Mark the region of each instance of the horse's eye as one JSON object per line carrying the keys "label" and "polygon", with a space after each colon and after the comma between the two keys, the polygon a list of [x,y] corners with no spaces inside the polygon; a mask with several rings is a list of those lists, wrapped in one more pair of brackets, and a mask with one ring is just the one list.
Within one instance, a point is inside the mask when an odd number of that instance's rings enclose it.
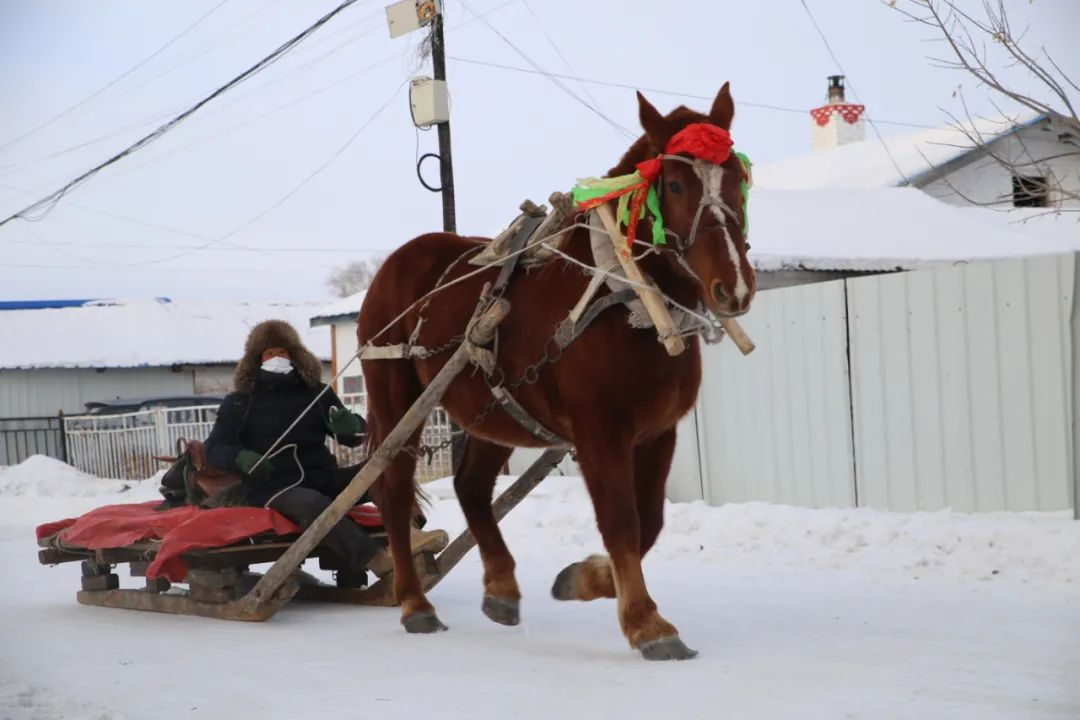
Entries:
{"label": "horse's eye", "polygon": [[682,187],[678,181],[671,181],[669,184],[669,188],[673,194],[680,194],[682,191]]}

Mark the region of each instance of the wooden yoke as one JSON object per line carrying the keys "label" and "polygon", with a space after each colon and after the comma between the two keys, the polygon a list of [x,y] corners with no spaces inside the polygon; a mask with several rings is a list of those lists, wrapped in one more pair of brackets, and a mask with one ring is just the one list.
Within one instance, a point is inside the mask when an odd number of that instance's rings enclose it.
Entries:
{"label": "wooden yoke", "polygon": [[490,283],[485,288],[462,343],[348,485],[273,565],[249,593],[237,601],[246,612],[254,612],[262,605],[272,600],[315,547],[374,483],[390,464],[407,441],[440,401],[448,386],[469,362],[474,347],[488,344],[492,340],[496,328],[509,312],[509,302],[499,298],[486,307],[490,301]]}
{"label": "wooden yoke", "polygon": [[[598,215],[615,247],[615,253],[627,277],[634,282],[649,286],[652,290],[646,290],[640,287],[634,288],[655,325],[669,355],[678,355],[686,348],[682,337],[675,334],[676,330],[669,311],[659,292],[645,279],[632,256],[626,250],[626,241],[616,222],[614,214],[610,207],[605,204],[595,208]],[[754,351],[755,345],[735,318],[721,318],[720,323],[744,356]]]}
{"label": "wooden yoke", "polygon": [[658,331],[659,336],[669,355],[676,356],[685,351],[685,343],[682,337],[677,334],[677,329],[668,309],[659,292],[643,275],[635,260],[626,250],[626,241],[618,226],[613,212],[607,204],[600,204],[595,209],[614,247],[616,255],[628,279],[635,283],[633,287]]}

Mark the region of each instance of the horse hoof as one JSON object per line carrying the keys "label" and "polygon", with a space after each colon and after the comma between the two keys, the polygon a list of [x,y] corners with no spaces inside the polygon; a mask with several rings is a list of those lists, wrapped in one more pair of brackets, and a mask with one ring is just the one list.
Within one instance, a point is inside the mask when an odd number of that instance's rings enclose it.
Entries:
{"label": "horse hoof", "polygon": [[559,572],[554,581],[551,591],[552,596],[558,600],[567,601],[577,599],[575,584],[581,563],[573,563]]}
{"label": "horse hoof", "polygon": [[448,627],[441,622],[433,610],[414,613],[402,621],[403,626],[408,633],[425,633],[425,634],[448,630]]}
{"label": "horse hoof", "polygon": [[657,661],[676,660],[688,660],[698,655],[697,651],[691,649],[676,635],[642,643],[638,648],[642,656],[647,660]]}
{"label": "horse hoof", "polygon": [[502,625],[515,626],[520,623],[520,601],[515,599],[506,599],[485,595],[482,604],[482,611],[491,620]]}

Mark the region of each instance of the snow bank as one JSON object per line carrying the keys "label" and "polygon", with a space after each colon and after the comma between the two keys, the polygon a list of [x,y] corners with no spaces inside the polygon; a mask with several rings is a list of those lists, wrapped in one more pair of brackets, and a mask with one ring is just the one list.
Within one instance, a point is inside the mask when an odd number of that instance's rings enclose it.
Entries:
{"label": "snow bank", "polygon": [[1080,523],[1072,519],[1072,513],[999,513],[979,515],[944,512],[895,513],[866,509],[813,509],[757,503],[735,504],[716,508],[695,503],[668,505],[665,532],[657,551],[664,557],[691,554],[705,561],[755,563],[763,558],[795,568],[859,570],[860,574],[906,574],[915,579],[942,577],[960,580],[1013,580],[1025,583],[1071,583],[1080,581]]}
{"label": "snow bank", "polygon": [[[864,509],[815,509],[760,503],[735,503],[713,508],[703,503],[667,503],[664,529],[654,551],[647,557],[650,563],[686,558],[695,562],[719,565],[781,566],[785,571],[818,570],[856,571],[862,577],[942,578],[952,580],[1056,584],[1080,582],[1080,522],[1073,521],[1071,512],[966,514],[948,511],[901,513]],[[513,553],[549,553],[555,547],[575,547],[580,552],[603,552],[591,504],[581,478],[549,477],[504,522],[509,545]],[[425,485],[442,522],[459,515],[450,480],[441,480]],[[496,493],[507,487],[514,478],[500,477]]]}
{"label": "snow bank", "polygon": [[0,497],[28,497],[41,498],[64,497],[94,497],[114,495],[126,491],[133,483],[126,481],[100,478],[80,471],[69,465],[53,458],[35,454],[16,466],[0,467]]}
{"label": "snow bank", "polygon": [[[657,545],[646,560],[650,564],[684,561],[715,568],[714,572],[768,568],[787,574],[815,569],[858,574],[860,579],[894,578],[1048,585],[1080,583],[1080,525],[1068,512],[964,514],[949,511],[901,513],[864,509],[815,509],[760,503],[739,503],[715,507],[699,503],[667,503],[664,529]],[[156,499],[159,475],[142,482],[98,479],[51,458],[35,456],[20,465],[0,470],[0,525],[19,528],[76,514],[104,504]],[[569,559],[604,550],[583,480],[573,477],[549,477],[502,522],[510,550],[519,558],[555,555]],[[449,477],[423,485],[430,500],[429,525],[457,533],[465,526]],[[500,492],[517,478],[503,476],[497,480],[496,492]]]}

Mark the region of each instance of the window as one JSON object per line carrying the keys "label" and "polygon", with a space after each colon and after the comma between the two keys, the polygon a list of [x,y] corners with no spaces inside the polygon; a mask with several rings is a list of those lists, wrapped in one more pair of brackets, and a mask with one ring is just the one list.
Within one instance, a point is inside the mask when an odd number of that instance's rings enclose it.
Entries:
{"label": "window", "polygon": [[1025,176],[1014,175],[1012,179],[1013,197],[1013,206],[1018,207],[1047,207],[1048,186],[1045,177]]}
{"label": "window", "polygon": [[342,392],[341,399],[344,405],[356,411],[363,412],[366,405],[366,394],[363,375],[351,375],[342,378]]}

